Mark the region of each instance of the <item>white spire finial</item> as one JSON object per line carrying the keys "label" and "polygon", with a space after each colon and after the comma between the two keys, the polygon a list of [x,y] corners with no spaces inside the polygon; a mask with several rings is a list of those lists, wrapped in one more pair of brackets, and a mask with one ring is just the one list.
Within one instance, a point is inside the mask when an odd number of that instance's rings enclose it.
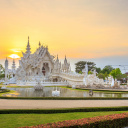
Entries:
{"label": "white spire finial", "polygon": [[41,45],[40,40],[39,42],[39,48]]}
{"label": "white spire finial", "polygon": [[30,46],[29,43],[29,35],[28,37],[28,45],[26,46]]}
{"label": "white spire finial", "polygon": [[29,42],[29,35],[28,37],[28,42],[26,50],[26,53],[31,53],[31,51],[29,50],[31,50]]}
{"label": "white spire finial", "polygon": [[57,61],[58,59],[58,53],[57,55]]}
{"label": "white spire finial", "polygon": [[64,63],[67,63],[66,54],[65,57]]}

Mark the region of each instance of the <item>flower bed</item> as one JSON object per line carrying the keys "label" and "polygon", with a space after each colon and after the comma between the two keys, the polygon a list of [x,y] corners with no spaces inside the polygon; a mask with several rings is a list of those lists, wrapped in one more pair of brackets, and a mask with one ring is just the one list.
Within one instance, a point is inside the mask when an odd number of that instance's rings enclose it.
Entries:
{"label": "flower bed", "polygon": [[128,113],[123,113],[121,114],[116,114],[103,116],[99,116],[90,118],[86,118],[75,120],[69,120],[60,122],[52,123],[44,124],[36,126],[32,126],[20,127],[21,128],[66,128],[64,127],[69,128],[69,127],[72,128],[120,128],[124,126],[127,126],[128,124]]}

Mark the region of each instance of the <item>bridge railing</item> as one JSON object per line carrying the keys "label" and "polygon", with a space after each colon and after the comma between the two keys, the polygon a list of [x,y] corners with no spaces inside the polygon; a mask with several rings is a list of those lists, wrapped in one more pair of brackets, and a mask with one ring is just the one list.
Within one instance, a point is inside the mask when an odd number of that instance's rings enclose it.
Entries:
{"label": "bridge railing", "polygon": [[83,81],[84,75],[85,74],[74,74],[66,73],[62,73],[61,72],[60,77],[67,80],[78,81]]}
{"label": "bridge railing", "polygon": [[[66,82],[40,82],[39,84],[43,86],[63,86],[61,85],[66,86],[69,84]],[[33,82],[31,81],[27,81],[29,82],[17,83],[18,86],[18,84],[21,85],[31,86],[35,86],[38,85],[38,82],[34,81]]]}

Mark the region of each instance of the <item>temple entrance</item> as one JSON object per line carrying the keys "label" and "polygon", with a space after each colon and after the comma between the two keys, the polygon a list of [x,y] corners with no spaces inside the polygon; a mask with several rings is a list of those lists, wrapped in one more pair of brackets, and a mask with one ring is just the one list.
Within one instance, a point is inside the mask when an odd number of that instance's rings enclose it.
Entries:
{"label": "temple entrance", "polygon": [[59,79],[55,78],[54,77],[53,82],[58,82],[58,80]]}
{"label": "temple entrance", "polygon": [[49,68],[49,64],[47,63],[43,63],[42,72],[44,76],[48,76],[50,71]]}
{"label": "temple entrance", "polygon": [[42,72],[45,77],[45,72],[46,72],[44,67],[43,66],[42,71]]}

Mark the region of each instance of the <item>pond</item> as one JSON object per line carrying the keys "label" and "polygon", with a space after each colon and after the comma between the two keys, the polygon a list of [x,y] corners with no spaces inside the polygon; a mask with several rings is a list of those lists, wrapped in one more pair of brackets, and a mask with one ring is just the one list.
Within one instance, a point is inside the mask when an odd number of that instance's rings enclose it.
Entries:
{"label": "pond", "polygon": [[[128,93],[113,93],[97,92],[93,92],[93,95],[91,95],[93,96],[89,95],[89,91],[84,91],[76,90],[65,88],[57,87],[57,90],[60,91],[60,93],[59,97],[119,97],[119,98],[122,97],[128,97]],[[10,96],[23,97],[53,97],[52,92],[53,91],[55,91],[56,89],[56,87],[43,87],[43,90],[38,90],[38,91],[36,90],[35,92],[34,88],[7,88],[10,90],[15,90],[17,93]],[[3,95],[6,96],[8,96],[8,94]]]}
{"label": "pond", "polygon": [[[93,92],[93,95],[91,96],[89,95],[89,91],[84,91],[76,90],[65,88],[57,87],[57,90],[60,91],[60,93],[59,97],[120,97],[118,98],[123,97],[128,97],[128,93],[113,93],[97,92]],[[55,91],[56,89],[56,87],[43,87],[43,90],[38,90],[38,91],[36,90],[35,92],[34,88],[9,88],[7,89],[14,90],[18,93],[14,94],[14,96],[19,97],[53,97],[52,92],[53,91]],[[3,95],[6,96],[7,96],[7,94]]]}

